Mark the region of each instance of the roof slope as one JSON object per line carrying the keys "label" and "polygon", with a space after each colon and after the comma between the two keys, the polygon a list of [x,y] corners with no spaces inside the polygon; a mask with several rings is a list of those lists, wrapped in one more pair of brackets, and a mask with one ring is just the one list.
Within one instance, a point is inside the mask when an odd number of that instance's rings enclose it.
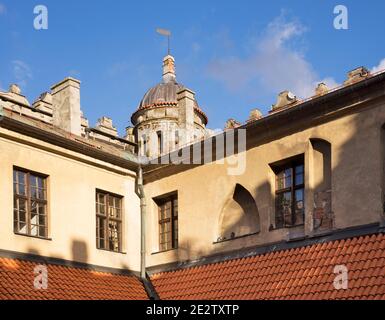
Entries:
{"label": "roof slope", "polygon": [[[357,237],[345,240],[332,241],[288,250],[278,251],[260,255],[162,273],[152,275],[151,279],[154,286],[161,299],[214,299],[218,300],[239,299],[385,299],[385,234],[376,234],[371,236]],[[336,265],[345,265],[348,270],[348,290],[338,290],[334,288],[334,281],[337,275],[333,272]]]}
{"label": "roof slope", "polygon": [[34,270],[38,263],[30,261],[5,258],[0,257],[0,300],[103,300],[143,300],[148,299],[147,295],[143,286],[137,277],[129,275],[121,275],[103,272],[99,272],[88,269],[49,264],[45,264],[48,272],[48,289],[35,289],[34,284],[35,275]]}

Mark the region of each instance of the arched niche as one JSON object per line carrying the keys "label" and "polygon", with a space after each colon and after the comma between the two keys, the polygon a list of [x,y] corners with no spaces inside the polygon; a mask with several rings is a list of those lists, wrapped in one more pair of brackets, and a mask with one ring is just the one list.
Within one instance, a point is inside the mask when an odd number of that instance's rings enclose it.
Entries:
{"label": "arched niche", "polygon": [[222,209],[219,220],[218,241],[222,241],[257,233],[260,231],[260,221],[258,209],[254,199],[250,192],[240,184],[237,183],[233,191],[228,197]]}

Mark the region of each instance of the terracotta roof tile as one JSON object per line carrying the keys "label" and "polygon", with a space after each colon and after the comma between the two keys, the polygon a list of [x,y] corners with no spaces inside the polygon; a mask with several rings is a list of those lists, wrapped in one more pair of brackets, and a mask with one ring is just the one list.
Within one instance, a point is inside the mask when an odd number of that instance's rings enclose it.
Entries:
{"label": "terracotta roof tile", "polygon": [[74,299],[81,300],[124,300],[137,299],[141,300],[148,299],[147,295],[143,286],[137,277],[128,275],[124,275],[101,272],[96,272],[88,269],[63,266],[50,264],[46,265],[48,273],[48,289],[35,289],[34,284],[34,268],[39,264],[25,260],[19,260],[0,257],[0,299],[5,300],[17,299],[28,300],[70,300]]}
{"label": "terracotta roof tile", "polygon": [[[182,299],[342,299],[385,299],[385,234],[376,234],[374,235],[357,237],[344,240],[331,241],[303,247],[275,252],[191,268],[156,274],[151,277],[154,285],[161,299],[177,298]],[[335,290],[333,283],[337,275],[333,273],[334,267],[339,264],[344,264],[348,269],[348,289]],[[169,294],[170,289],[174,287],[174,278],[178,279],[176,288],[172,295]]]}

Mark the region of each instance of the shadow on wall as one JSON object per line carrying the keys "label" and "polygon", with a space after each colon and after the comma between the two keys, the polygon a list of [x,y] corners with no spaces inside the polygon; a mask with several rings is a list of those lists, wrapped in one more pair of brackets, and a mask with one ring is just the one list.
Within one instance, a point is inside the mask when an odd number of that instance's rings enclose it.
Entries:
{"label": "shadow on wall", "polygon": [[192,249],[194,248],[190,241],[186,240],[187,241],[183,241],[179,242],[178,246],[178,250],[174,250],[174,256],[173,260],[175,261],[175,260],[180,262],[189,261],[193,261],[201,257],[206,253],[201,250]]}
{"label": "shadow on wall", "polygon": [[257,205],[253,197],[249,191],[240,184],[236,184],[234,189],[225,202],[225,203],[219,217],[219,228],[218,232],[219,237],[216,241],[222,241],[260,232],[260,218]]}
{"label": "shadow on wall", "polygon": [[81,240],[73,240],[72,243],[72,249],[71,247],[72,253],[72,260],[77,262],[86,263],[88,262],[88,250],[86,242],[85,242]]}
{"label": "shadow on wall", "polygon": [[[311,233],[321,233],[336,229],[384,221],[385,199],[384,191],[385,187],[385,126],[381,127],[385,120],[385,107],[372,108],[369,112],[362,111],[343,119],[338,125],[342,135],[335,139],[331,139],[328,132],[324,133],[316,126],[308,141],[303,141],[303,152],[307,154],[307,171],[309,184],[305,191],[305,222],[304,231]],[[228,195],[219,217],[217,231],[219,241],[227,240],[259,232],[268,233],[270,226],[275,224],[275,200],[274,188],[269,180],[265,180],[261,185],[256,187],[256,197],[240,184],[236,184],[232,193]],[[184,261],[197,258],[202,252],[190,251],[197,248],[187,242],[180,245],[182,253],[178,255],[179,261]],[[233,249],[234,245],[229,241],[221,246],[221,251],[226,251],[226,247]],[[362,101],[358,95],[351,103],[358,103]],[[204,252],[206,256],[217,252],[215,248],[210,252]],[[303,129],[319,125],[312,123]],[[346,137],[341,143],[341,136]],[[265,170],[270,170],[268,163]],[[342,116],[334,114],[335,118]],[[330,116],[330,121],[335,119]]]}

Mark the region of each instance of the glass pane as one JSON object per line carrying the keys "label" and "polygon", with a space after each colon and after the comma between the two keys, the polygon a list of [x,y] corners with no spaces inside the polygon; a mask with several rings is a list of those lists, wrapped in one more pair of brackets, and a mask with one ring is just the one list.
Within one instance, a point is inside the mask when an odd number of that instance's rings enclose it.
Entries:
{"label": "glass pane", "polygon": [[276,223],[277,227],[281,227],[285,225],[290,225],[292,224],[292,220],[291,205],[292,207],[291,198],[291,192],[287,192],[279,194],[276,197]]}
{"label": "glass pane", "polygon": [[17,200],[18,204],[18,208],[20,212],[21,211],[26,212],[27,202],[27,201],[23,199],[19,199]]}
{"label": "glass pane", "polygon": [[25,186],[26,182],[25,184],[26,180],[25,182],[26,178],[26,174],[22,172],[18,171],[17,174],[17,180],[19,184],[24,184]]}
{"label": "glass pane", "polygon": [[46,234],[46,227],[44,226],[39,226],[38,231],[39,229],[39,237],[44,237],[48,236]]}
{"label": "glass pane", "polygon": [[45,205],[41,203],[38,203],[38,210],[39,214],[46,214]]}
{"label": "glass pane", "polygon": [[97,242],[98,248],[105,249],[105,219],[103,219],[99,217],[97,217]]}
{"label": "glass pane", "polygon": [[37,177],[32,175],[30,175],[30,183],[31,187],[36,188],[37,186]]}
{"label": "glass pane", "polygon": [[297,174],[300,173],[304,173],[304,165],[298,165],[300,166],[296,166],[295,169]]}
{"label": "glass pane", "polygon": [[41,226],[45,226],[46,224],[46,216],[44,215],[39,215],[39,225]]}
{"label": "glass pane", "polygon": [[120,235],[119,225],[118,222],[112,221],[110,221],[109,224],[108,235],[109,233],[109,249],[113,251],[119,251],[120,249],[119,235]]}
{"label": "glass pane", "polygon": [[31,224],[31,234],[29,235],[34,236],[38,236],[38,226],[33,224]]}
{"label": "glass pane", "polygon": [[304,177],[303,173],[299,173],[301,174],[296,174],[295,179],[295,185],[298,186],[296,185],[300,185],[304,184]]}
{"label": "glass pane", "polygon": [[304,190],[302,189],[300,189],[295,191],[295,223],[296,225],[300,225],[304,223]]}
{"label": "glass pane", "polygon": [[29,189],[31,189],[30,193],[31,191],[31,197],[35,199],[38,198],[38,193],[36,188],[32,187]]}
{"label": "glass pane", "polygon": [[27,227],[26,223],[21,223],[23,222],[19,223],[19,229],[16,231],[22,234],[27,234]]}
{"label": "glass pane", "polygon": [[298,185],[304,184],[304,165],[298,165],[300,166],[296,166],[295,169],[296,176],[295,177],[295,184]]}
{"label": "glass pane", "polygon": [[171,201],[167,201],[169,202],[166,202],[165,213],[165,218],[170,218],[171,216]]}
{"label": "glass pane", "polygon": [[18,214],[19,214],[18,217],[19,222],[23,222],[26,223],[26,212],[22,211],[19,211]]}
{"label": "glass pane", "polygon": [[279,190],[291,187],[291,170],[292,172],[291,168],[289,168],[282,171],[277,174],[277,190]]}
{"label": "glass pane", "polygon": [[106,203],[106,194],[96,193],[96,211],[99,214],[103,214],[104,216],[107,212]]}
{"label": "glass pane", "polygon": [[31,216],[30,223],[36,225],[38,225],[38,214],[34,213],[31,212]]}
{"label": "glass pane", "polygon": [[38,213],[38,206],[36,201],[31,201],[31,214],[35,215],[36,214]]}
{"label": "glass pane", "polygon": [[38,185],[37,183],[38,188],[43,189],[45,189],[45,179],[44,179],[40,177],[38,177]]}
{"label": "glass pane", "polygon": [[17,194],[26,196],[26,188],[24,184],[18,184],[17,188],[18,190],[17,189]]}

